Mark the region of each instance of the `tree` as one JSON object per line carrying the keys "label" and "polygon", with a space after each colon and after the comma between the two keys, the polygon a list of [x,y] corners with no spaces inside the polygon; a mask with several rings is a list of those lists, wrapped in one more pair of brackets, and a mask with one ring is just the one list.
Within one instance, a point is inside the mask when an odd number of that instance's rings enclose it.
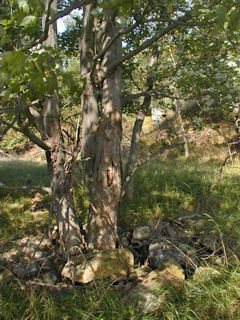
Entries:
{"label": "tree", "polygon": [[[79,128],[76,132],[75,143],[69,146],[63,136],[63,130],[60,119],[59,98],[58,91],[56,65],[57,61],[56,57],[58,53],[57,48],[57,36],[56,21],[50,24],[49,22],[56,13],[57,5],[57,0],[47,0],[44,7],[40,1],[38,8],[34,7],[34,1],[13,2],[12,10],[14,19],[12,20],[23,35],[15,48],[14,44],[10,49],[7,42],[3,41],[2,45],[5,50],[2,61],[2,71],[4,90],[1,94],[7,102],[15,105],[8,117],[15,116],[14,122],[17,122],[18,127],[11,125],[9,126],[23,133],[32,141],[45,150],[49,171],[52,197],[55,210],[62,248],[67,251],[76,246],[80,246],[81,242],[80,227],[78,222],[78,218],[73,199],[73,178],[75,162],[79,147]],[[29,31],[29,38],[35,32],[40,32],[38,23],[33,24],[31,23],[42,15],[42,26],[43,30],[38,39],[42,36],[43,45],[39,48],[31,49],[32,45],[32,39],[27,39],[30,43],[25,45],[26,37]],[[12,29],[11,20],[11,16],[6,15],[6,19],[2,21],[4,35],[8,36]],[[19,19],[20,23],[16,20]]]}
{"label": "tree", "polygon": [[[128,61],[145,50],[157,44],[160,50],[164,50],[161,45],[167,37],[173,37],[177,32],[180,42],[191,33],[194,27],[210,27],[218,22],[218,14],[224,4],[220,1],[215,5],[208,1],[195,1],[191,4],[187,1],[176,2],[172,1],[149,1],[145,2],[139,1],[123,1],[116,2],[108,1],[92,1],[85,6],[83,35],[81,42],[81,56],[82,76],[87,78],[87,83],[82,103],[83,113],[83,133],[82,137],[83,143],[82,154],[86,161],[86,170],[88,175],[91,192],[91,212],[89,222],[89,248],[101,250],[114,248],[117,240],[117,210],[121,195],[121,185],[125,185],[121,175],[121,155],[120,151],[121,137],[121,88],[122,66]],[[143,96],[148,99],[154,85],[150,84]],[[130,43],[121,51],[121,41]],[[132,141],[134,145],[136,141],[133,135]],[[165,89],[164,95],[170,93]]]}
{"label": "tree", "polygon": [[[90,191],[91,205],[88,226],[88,247],[92,250],[106,250],[114,248],[118,242],[117,227],[118,206],[128,182],[136,168],[135,162],[139,137],[144,117],[151,104],[152,97],[169,97],[175,99],[176,88],[185,98],[203,83],[207,92],[207,86],[197,70],[184,72],[188,60],[191,68],[197,68],[197,63],[190,65],[193,53],[184,55],[188,44],[193,47],[196,53],[200,46],[197,37],[200,29],[212,36],[216,25],[222,33],[222,22],[234,33],[239,9],[234,1],[225,2],[220,0],[215,2],[198,0],[190,2],[186,0],[178,1],[141,0],[133,1],[121,0],[117,1],[105,0],[72,1],[62,10],[51,16],[52,12],[48,6],[45,26],[43,32],[39,31],[35,14],[41,15],[43,10],[25,13],[26,9],[34,0],[25,1],[15,4],[15,25],[20,31],[20,48],[15,34],[16,44],[11,47],[6,40],[3,45],[11,54],[6,54],[4,59],[6,73],[19,75],[20,72],[10,67],[13,59],[24,60],[28,51],[47,39],[49,28],[58,18],[66,15],[76,8],[83,9],[83,17],[81,29],[80,54],[81,77],[85,79],[85,86],[81,97],[82,111],[82,123],[81,154]],[[129,65],[135,68],[133,59],[141,54],[148,58],[149,52],[154,55],[158,51],[159,61],[150,65],[144,84],[146,90],[133,94],[133,98],[145,97],[143,103],[135,106],[142,114],[136,123],[128,166],[124,180],[122,174],[121,152],[122,120],[122,77]],[[22,132],[47,151],[51,170],[54,171],[53,163],[57,164],[58,170],[55,176],[55,183],[60,176],[61,192],[67,195],[66,190],[71,189],[71,181],[75,158],[75,151],[68,157],[68,149],[63,144],[63,136],[60,129],[58,109],[52,105],[42,110],[53,112],[55,120],[52,133],[48,132],[49,141],[45,141],[41,132],[42,128],[36,120],[40,118],[33,106],[16,109],[28,113],[27,119],[35,118],[32,123],[40,133],[41,137],[31,134],[22,121],[18,121]],[[22,92],[21,101],[33,100],[33,96],[27,100],[26,92],[19,87],[15,77],[15,83],[6,84],[6,88],[13,92]],[[169,38],[176,49],[177,63],[174,69],[168,59]],[[3,24],[5,40],[12,33],[12,19],[7,19]],[[42,90],[38,84],[37,88],[43,92],[42,96],[47,92],[51,102],[55,96],[56,85],[50,92],[49,87]],[[205,66],[214,71],[216,61],[209,59]],[[71,207],[72,199],[71,194],[66,200],[68,211]],[[30,37],[25,45],[22,41],[25,35]],[[69,221],[63,221],[64,227],[69,228]],[[54,196],[59,194],[52,186]],[[77,133],[76,142],[78,147],[79,141]],[[61,195],[58,202],[63,203]],[[41,76],[40,83],[44,83]],[[216,50],[217,55],[221,52]]]}

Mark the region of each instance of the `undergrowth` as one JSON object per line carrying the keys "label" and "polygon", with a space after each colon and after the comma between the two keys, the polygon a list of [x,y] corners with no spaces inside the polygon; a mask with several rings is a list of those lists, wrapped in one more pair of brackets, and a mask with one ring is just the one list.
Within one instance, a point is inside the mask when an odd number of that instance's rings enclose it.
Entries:
{"label": "undergrowth", "polygon": [[[80,286],[59,294],[53,294],[48,291],[31,287],[25,289],[16,281],[1,287],[1,319],[9,320],[13,319],[32,320],[57,319],[70,320],[81,319],[148,320],[158,319],[165,320],[240,320],[240,266],[237,259],[218,267],[218,275],[210,279],[196,279],[189,277],[179,289],[170,287],[162,289],[159,293],[159,299],[162,301],[158,310],[152,314],[143,314],[141,310],[137,310],[135,301],[124,299],[106,283],[98,283],[94,286]],[[153,223],[157,220],[174,220],[181,216],[198,213],[202,222],[200,226],[194,222],[189,223],[189,228],[193,232],[220,234],[223,239],[234,239],[239,241],[240,237],[239,187],[240,181],[238,166],[227,166],[224,170],[224,176],[220,183],[210,192],[210,186],[218,180],[220,163],[211,161],[200,164],[196,159],[178,159],[166,161],[156,160],[141,168],[134,177],[135,191],[133,200],[121,203],[119,225],[126,230],[138,225]],[[36,210],[43,213],[36,222],[33,217],[32,201],[37,192],[1,190],[2,205],[1,226],[2,236],[2,242],[42,232],[48,225],[48,213],[50,201],[49,197],[44,195],[43,200],[43,205]],[[46,165],[31,162],[17,161],[2,161],[0,170],[1,182],[12,186],[26,184],[46,186],[49,182]],[[75,199],[78,199],[77,208],[80,215],[87,216],[89,202],[88,195],[85,189],[78,185],[75,189]]]}

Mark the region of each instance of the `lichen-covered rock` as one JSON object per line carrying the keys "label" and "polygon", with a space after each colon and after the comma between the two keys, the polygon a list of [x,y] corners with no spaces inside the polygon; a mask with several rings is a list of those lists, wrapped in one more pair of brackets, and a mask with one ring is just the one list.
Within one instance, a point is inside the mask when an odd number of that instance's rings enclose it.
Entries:
{"label": "lichen-covered rock", "polygon": [[219,271],[211,267],[198,267],[195,271],[193,275],[193,279],[196,280],[208,281],[209,280],[220,275]]}
{"label": "lichen-covered rock", "polygon": [[85,256],[77,257],[79,258],[74,257],[65,265],[62,271],[62,277],[68,278],[81,283],[87,283],[99,279],[104,279],[110,277],[116,279],[122,276],[127,276],[127,275],[134,264],[134,258],[132,253],[127,249],[121,248],[119,249],[100,252],[96,254],[91,257]]}
{"label": "lichen-covered rock", "polygon": [[142,287],[149,288],[159,288],[164,286],[168,283],[170,283],[174,285],[176,284],[177,285],[184,280],[185,280],[185,276],[184,271],[173,259],[169,260],[163,264],[161,268],[151,271],[144,279],[141,284]]}
{"label": "lichen-covered rock", "polygon": [[149,240],[151,235],[152,230],[151,227],[147,226],[143,226],[137,227],[133,230],[132,239],[132,243],[143,243]]}

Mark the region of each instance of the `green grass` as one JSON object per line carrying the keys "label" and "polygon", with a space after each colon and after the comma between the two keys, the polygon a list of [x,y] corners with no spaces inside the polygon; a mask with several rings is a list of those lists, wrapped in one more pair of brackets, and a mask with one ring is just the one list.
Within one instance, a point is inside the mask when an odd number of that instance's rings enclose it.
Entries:
{"label": "green grass", "polygon": [[[29,191],[13,190],[1,189],[1,205],[2,209],[1,216],[1,222],[2,230],[1,241],[6,241],[16,237],[21,238],[31,234],[37,234],[43,232],[48,224],[48,208],[50,201],[49,196],[45,195],[44,196],[43,204],[41,209],[42,213],[41,217],[37,222],[33,218],[32,202],[31,202],[37,192],[35,191]],[[36,162],[15,160],[2,160],[0,170],[1,182],[9,186],[23,186],[26,182],[30,185],[36,185],[45,186],[49,184],[47,168],[45,164]]]}
{"label": "green grass", "polygon": [[[1,289],[1,319],[42,320],[46,319],[81,320],[95,319],[118,320],[154,320],[236,320],[240,319],[240,263],[236,259],[229,264],[218,267],[219,275],[209,280],[196,280],[191,277],[185,281],[181,288],[175,289],[171,287],[162,289],[159,293],[162,303],[156,313],[145,315],[135,307],[135,302],[124,299],[106,283],[99,283],[95,286],[82,286],[61,294],[51,294],[45,290],[31,288],[20,290],[19,283],[13,282],[9,286],[3,285]],[[239,196],[240,186],[239,167],[227,166],[224,170],[224,178],[210,194],[209,187],[217,181],[220,163],[211,161],[205,163],[201,163],[194,159],[179,159],[164,161],[156,160],[141,168],[134,177],[135,189],[133,200],[121,203],[119,222],[120,226],[125,229],[160,219],[162,220],[175,219],[180,216],[194,213],[198,206],[203,222],[199,228],[189,222],[189,230],[201,232],[221,233],[225,239],[240,239],[240,203]],[[1,226],[2,230],[2,241],[11,240],[16,233],[19,238],[35,233],[40,233],[47,227],[48,213],[45,207],[41,208],[45,213],[40,221],[33,221],[31,202],[36,192],[1,190],[2,206]],[[10,185],[22,185],[26,177],[31,180],[32,185],[49,185],[46,165],[33,162],[17,161],[2,161],[0,170],[1,182]],[[87,215],[89,201],[87,192],[82,186],[76,186],[74,194],[79,212]],[[48,196],[44,196],[44,203],[49,204],[50,200]]]}
{"label": "green grass", "polygon": [[156,319],[167,320],[236,320],[240,319],[240,273],[239,264],[228,268],[222,267],[218,269],[219,274],[209,279],[194,280],[190,278],[184,282],[183,286],[178,288],[168,287],[160,290],[158,294],[161,302],[158,310],[153,314],[145,314],[136,306],[136,301],[127,299],[122,299],[118,292],[109,287],[108,283],[97,283],[96,286],[88,287],[78,287],[69,291],[58,294],[50,294],[48,291],[31,288],[23,290],[16,290],[16,284],[2,288],[2,319],[7,320],[45,320],[43,319],[84,320],[92,319],[101,320],[152,320]]}
{"label": "green grass", "polygon": [[[135,187],[133,199],[129,201],[121,204],[120,223],[124,226],[145,224],[158,219],[164,220],[169,219],[171,220],[183,216],[195,213],[198,209],[198,213],[202,215],[205,222],[203,226],[205,231],[216,230],[216,224],[220,226],[221,232],[232,238],[240,238],[240,167],[234,168],[227,166],[224,171],[224,176],[222,180],[211,193],[209,190],[210,186],[216,182],[219,175],[220,163],[212,161],[205,163],[201,163],[192,159],[187,160],[179,158],[174,160],[165,161],[157,160],[146,165],[137,172],[134,178],[134,183]],[[215,222],[211,221],[204,214],[206,213],[211,216]]]}

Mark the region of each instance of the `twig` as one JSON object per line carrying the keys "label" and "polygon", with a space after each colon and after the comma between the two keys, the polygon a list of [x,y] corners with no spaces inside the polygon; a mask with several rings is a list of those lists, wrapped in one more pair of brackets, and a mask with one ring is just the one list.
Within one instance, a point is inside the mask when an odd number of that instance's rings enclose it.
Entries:
{"label": "twig", "polygon": [[232,153],[226,157],[220,169],[219,176],[216,182],[216,184],[215,182],[212,186],[211,184],[209,191],[211,192],[221,181],[223,177],[223,170],[226,164],[228,159],[232,157],[234,155],[238,153],[236,151]]}

